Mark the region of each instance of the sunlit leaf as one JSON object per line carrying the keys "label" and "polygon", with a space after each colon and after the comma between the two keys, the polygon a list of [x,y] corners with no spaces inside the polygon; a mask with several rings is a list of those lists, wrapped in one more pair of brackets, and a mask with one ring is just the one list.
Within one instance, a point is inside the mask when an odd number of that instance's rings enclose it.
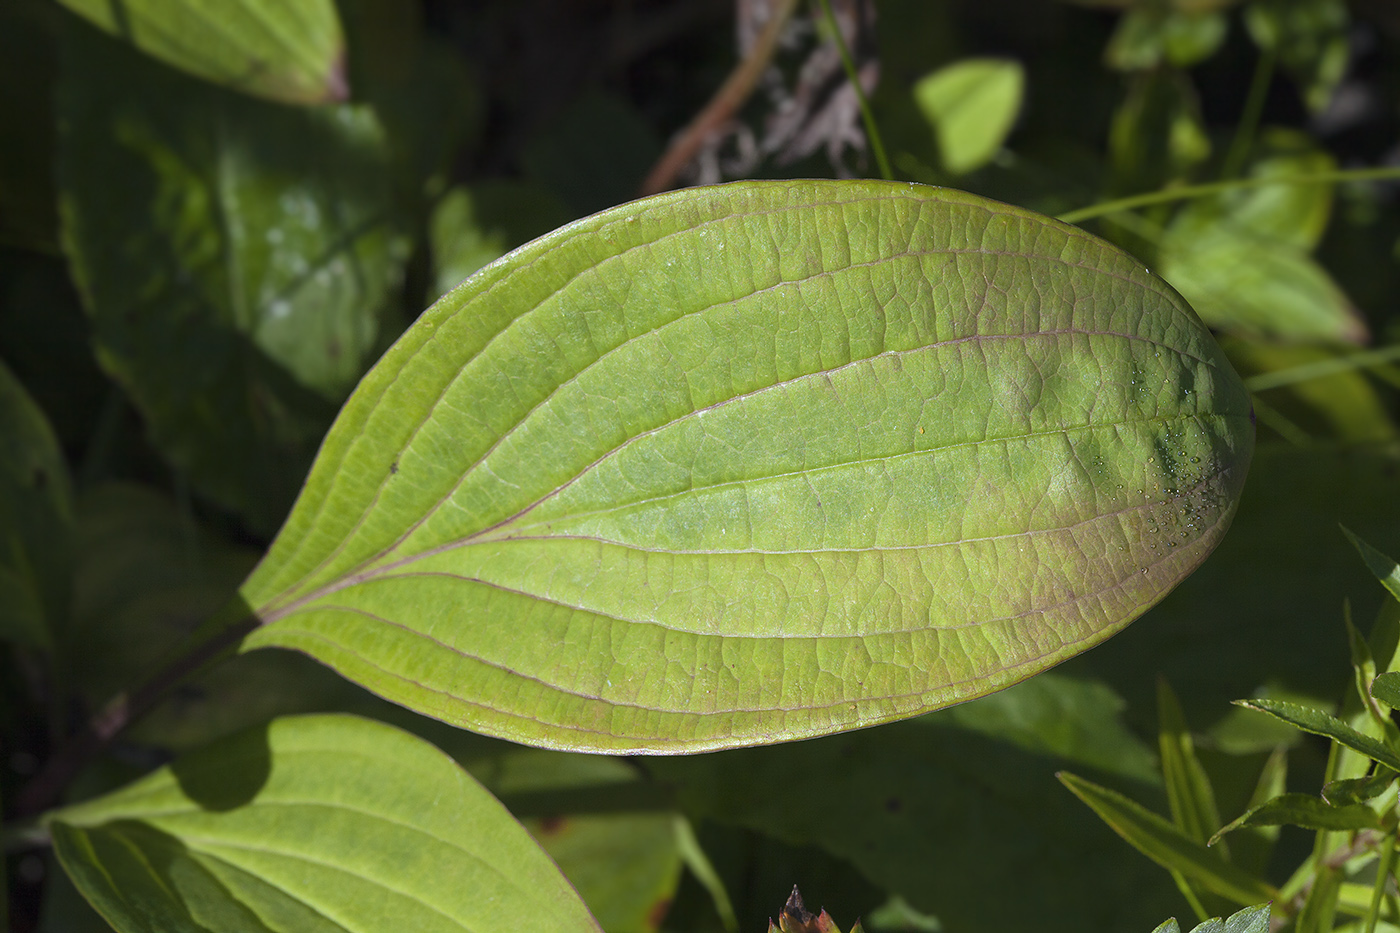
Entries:
{"label": "sunlit leaf", "polygon": [[1222,896],[1244,904],[1271,899],[1276,893],[1267,883],[1226,862],[1220,854],[1187,836],[1170,823],[1121,794],[1099,786],[1067,772],[1058,775],[1063,783],[1132,846],[1163,867],[1180,872],[1189,879]]}
{"label": "sunlit leaf", "polygon": [[60,860],[79,888],[119,932],[224,930],[257,931],[448,931],[599,930],[575,893],[522,827],[482,787],[432,745],[390,727],[357,717],[328,715],[280,719],[205,748],[121,790],[53,813],[48,822]]}
{"label": "sunlit leaf", "polygon": [[1380,818],[1371,808],[1363,804],[1333,805],[1320,798],[1305,794],[1292,793],[1283,795],[1252,808],[1240,817],[1223,827],[1211,840],[1212,844],[1227,834],[1244,827],[1290,825],[1312,830],[1351,830],[1381,827]]}
{"label": "sunlit leaf", "polygon": [[1330,172],[1338,169],[1335,158],[1304,133],[1273,129],[1262,135],[1263,154],[1251,166],[1248,174],[1251,179],[1276,179],[1281,183],[1236,189],[1202,203],[1209,204],[1213,201],[1222,207],[1216,219],[1239,229],[1286,242],[1306,251],[1316,248],[1328,226],[1333,202],[1333,185],[1286,183],[1285,179]]}
{"label": "sunlit leaf", "polygon": [[1393,709],[1400,706],[1400,673],[1392,672],[1387,672],[1376,677],[1371,686],[1371,692],[1374,697]]}
{"label": "sunlit leaf", "polygon": [[1270,930],[1271,910],[1271,905],[1266,903],[1244,909],[1225,919],[1223,933],[1266,933]]}
{"label": "sunlit leaf", "polygon": [[1231,517],[1253,443],[1248,398],[1208,333],[1175,295],[1127,255],[1067,225],[958,192],[892,183],[784,182],[692,189],[621,207],[564,228],[489,266],[431,308],[363,381],[329,435],[296,510],[241,594],[264,623],[244,644],[302,649],[387,698],[453,723],[529,743],[578,750],[678,752],[800,738],[897,719],[1001,689],[1101,641],[1158,600],[1212,550]]}
{"label": "sunlit leaf", "polygon": [[271,0],[60,0],[63,4],[107,32],[166,63],[217,84],[284,103],[321,103],[346,99],[347,93],[344,72],[344,42],[334,0],[298,0],[294,3]]}
{"label": "sunlit leaf", "polygon": [[1393,770],[1400,770],[1400,755],[1380,740],[1364,734],[1322,710],[1284,701],[1264,699],[1236,700],[1238,705],[1268,713],[1304,731],[1327,737]]}
{"label": "sunlit leaf", "polygon": [[13,641],[33,647],[52,649],[68,620],[72,568],[73,502],[67,466],[47,418],[6,365],[0,361],[0,643]]}
{"label": "sunlit leaf", "polygon": [[493,742],[497,753],[464,762],[469,771],[514,813],[569,880],[604,930],[626,933],[648,933],[659,929],[680,880],[681,856],[674,825],[679,816],[672,810],[646,808],[641,773],[620,758],[566,754]]}
{"label": "sunlit leaf", "polygon": [[394,224],[383,136],[373,114],[363,106],[293,109],[248,99],[181,77],[76,24],[66,32],[65,67],[58,104],[61,120],[59,173],[64,245],[90,313],[100,360],[141,409],[157,445],[204,491],[270,531],[283,517],[334,409],[361,373],[376,337],[379,315],[398,283],[404,246]]}
{"label": "sunlit leaf", "polygon": [[1021,106],[1025,81],[1024,67],[1017,61],[998,59],[966,59],[946,66],[922,78],[913,88],[914,99],[932,129],[943,166],[955,175],[970,172],[990,161],[1001,148],[1010,132]]}

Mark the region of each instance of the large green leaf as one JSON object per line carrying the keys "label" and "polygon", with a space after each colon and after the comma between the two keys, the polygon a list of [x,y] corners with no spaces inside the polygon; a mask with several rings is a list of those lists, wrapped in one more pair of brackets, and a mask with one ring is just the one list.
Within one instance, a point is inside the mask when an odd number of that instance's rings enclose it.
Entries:
{"label": "large green leaf", "polygon": [[58,811],[47,820],[59,859],[78,887],[120,933],[157,929],[177,933],[211,930],[268,931],[454,931],[599,930],[575,893],[521,826],[479,784],[430,744],[386,725],[349,715],[290,717],[216,743],[117,792]]}
{"label": "large green leaf", "polygon": [[14,641],[34,647],[52,648],[68,617],[72,567],[73,501],[67,467],[48,419],[6,365],[0,361],[0,643]]}
{"label": "large green leaf", "polygon": [[63,4],[102,29],[162,61],[200,77],[237,90],[286,103],[319,103],[342,100],[347,96],[344,68],[344,41],[334,0],[184,0],[60,0]]}
{"label": "large green leaf", "polygon": [[1248,396],[1206,330],[1174,293],[1118,249],[1051,219],[954,191],[880,182],[773,182],[694,189],[624,206],[560,229],[487,267],[426,312],[360,385],[326,440],[296,510],[241,595],[265,623],[244,644],[300,648],[395,702],[486,733],[564,749],[674,753],[799,738],[898,719],[1001,689],[1104,640],[1162,597],[1212,550],[1231,518],[1253,444]]}
{"label": "large green leaf", "polygon": [[59,173],[64,246],[91,316],[100,359],[132,396],[161,448],[202,489],[271,531],[285,515],[334,408],[360,375],[375,341],[380,310],[390,300],[399,278],[404,244],[394,225],[384,137],[372,112],[362,107],[291,109],[244,98],[178,75],[76,25],[65,36],[65,69],[58,100],[61,121]]}

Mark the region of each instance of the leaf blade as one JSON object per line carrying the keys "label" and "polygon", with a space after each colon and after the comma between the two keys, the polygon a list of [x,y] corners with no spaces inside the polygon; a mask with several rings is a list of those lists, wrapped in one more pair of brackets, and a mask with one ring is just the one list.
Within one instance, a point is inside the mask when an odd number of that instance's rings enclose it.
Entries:
{"label": "leaf blade", "polygon": [[55,812],[49,819],[60,860],[82,891],[118,929],[397,930],[407,921],[424,930],[515,930],[520,922],[539,929],[598,930],[576,894],[525,831],[483,788],[428,743],[382,724],[345,714],[284,718],[210,746],[117,792]]}
{"label": "leaf blade", "polygon": [[[896,719],[1000,689],[1100,640],[1148,607],[1205,555],[1227,525],[1252,443],[1247,397],[1195,316],[1130,258],[1067,226],[966,195],[887,183],[746,183],[662,196],[579,221],[490,265],[429,311],[364,381],[328,437],[297,509],[242,595],[266,623],[244,643],[302,649],[376,691],[443,719],[517,740],[567,749],[672,753],[795,738]],[[1002,299],[1034,269],[1047,296],[1028,303]],[[1100,293],[1080,306],[1066,276]],[[1158,314],[1125,313],[1121,305],[1146,301]],[[1114,401],[1098,400],[1107,378]]]}
{"label": "leaf blade", "polygon": [[1103,819],[1116,832],[1143,854],[1167,868],[1173,869],[1218,894],[1244,904],[1254,904],[1261,900],[1270,900],[1277,894],[1271,886],[1223,860],[1219,855],[1187,836],[1170,823],[1126,797],[1067,772],[1060,772],[1058,776],[1062,783]]}
{"label": "leaf blade", "polygon": [[110,34],[129,43],[161,61],[212,82],[283,103],[312,104],[344,100],[348,97],[344,69],[345,43],[336,9],[330,0],[308,0],[293,6],[257,0],[211,3],[206,0],[181,0],[175,3],[128,0],[119,7],[96,0],[60,0],[68,8]]}
{"label": "leaf blade", "polygon": [[1342,745],[1394,770],[1400,770],[1400,756],[1381,741],[1366,735],[1321,710],[1285,701],[1258,698],[1236,701],[1236,705],[1265,712],[1293,725],[1301,730],[1333,739]]}

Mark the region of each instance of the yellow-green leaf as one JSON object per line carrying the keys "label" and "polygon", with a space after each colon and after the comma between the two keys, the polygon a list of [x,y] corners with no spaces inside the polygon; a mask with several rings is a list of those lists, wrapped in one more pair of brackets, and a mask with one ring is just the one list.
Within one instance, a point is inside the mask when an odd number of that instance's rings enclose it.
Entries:
{"label": "yellow-green leaf", "polygon": [[599,931],[577,894],[518,822],[465,771],[427,742],[383,724],[347,715],[287,717],[217,742],[116,792],[57,811],[47,820],[60,862],[84,895],[120,933],[223,931],[337,933],[400,933],[513,933],[518,930]]}
{"label": "yellow-green leaf", "polygon": [[333,0],[125,0],[60,0],[64,5],[103,30],[167,64],[217,84],[282,103],[309,104],[344,100],[348,95],[345,76],[345,49],[340,21]]}
{"label": "yellow-green leaf", "polygon": [[1103,640],[1152,605],[1209,554],[1231,518],[1254,441],[1248,396],[1205,328],[1176,294],[1116,247],[1049,218],[958,192],[896,183],[798,181],[697,188],[623,206],[565,227],[489,265],[428,310],[363,381],[328,436],[294,513],[241,595],[263,623],[244,644],[301,649],[392,700],[471,729],[540,745],[579,750],[675,753],[799,738],[895,720],[1002,689]]}

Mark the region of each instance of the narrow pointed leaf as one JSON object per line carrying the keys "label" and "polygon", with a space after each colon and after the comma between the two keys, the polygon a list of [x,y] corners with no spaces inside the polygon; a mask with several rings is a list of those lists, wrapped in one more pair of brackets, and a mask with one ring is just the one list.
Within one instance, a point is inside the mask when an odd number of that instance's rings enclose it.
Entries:
{"label": "narrow pointed leaf", "polygon": [[49,823],[59,859],[80,890],[119,932],[237,930],[252,933],[292,930],[326,933],[417,930],[515,933],[522,930],[599,931],[576,894],[527,833],[488,792],[432,745],[389,726],[344,714],[285,718],[221,741],[114,793],[54,813]]}
{"label": "narrow pointed leaf", "polygon": [[[1222,825],[1211,784],[1194,750],[1194,745],[1178,699],[1165,678],[1158,679],[1159,741],[1163,779],[1173,820],[1187,836],[1204,843]],[[1221,854],[1228,859],[1228,850],[1221,850]]]}
{"label": "narrow pointed leaf", "polygon": [[132,398],[158,447],[198,488],[270,535],[285,517],[328,424],[369,361],[382,310],[394,299],[406,248],[394,215],[388,143],[374,112],[361,105],[292,109],[235,95],[176,74],[75,23],[64,32],[64,70],[55,99],[60,127],[58,161],[63,245],[89,315],[99,361]]}
{"label": "narrow pointed leaf", "polygon": [[1353,750],[1394,770],[1400,770],[1400,755],[1379,740],[1366,735],[1322,710],[1284,701],[1259,698],[1235,701],[1237,705],[1267,713],[1287,722],[1304,731],[1328,737]]}
{"label": "narrow pointed leaf", "polygon": [[1346,830],[1379,828],[1380,820],[1377,814],[1364,804],[1334,805],[1322,799],[1305,794],[1292,793],[1282,795],[1250,810],[1221,829],[1211,840],[1212,845],[1221,837],[1239,828],[1257,826],[1293,825],[1312,830]]}
{"label": "narrow pointed leaf", "polygon": [[1169,822],[1126,797],[1067,772],[1059,772],[1060,780],[1124,839],[1149,858],[1166,868],[1179,872],[1192,881],[1220,895],[1245,904],[1272,899],[1276,892],[1268,884],[1228,863],[1217,853],[1187,836]]}
{"label": "narrow pointed leaf", "polygon": [[1400,601],[1400,565],[1393,559],[1370,545],[1343,525],[1342,531],[1360,554],[1367,567],[1394,598]]}
{"label": "narrow pointed leaf", "polygon": [[166,63],[217,84],[284,103],[321,103],[346,99],[344,39],[334,0],[186,0],[60,0],[64,5],[103,30]]}
{"label": "narrow pointed leaf", "polygon": [[1172,291],[1118,249],[1053,220],[958,192],[894,183],[801,181],[695,188],[616,208],[559,230],[491,264],[428,310],[363,381],[331,431],[291,518],[241,594],[264,623],[244,644],[302,649],[391,700],[481,732],[562,749],[674,753],[802,738],[906,717],[1004,688],[1104,640],[1157,601],[1207,555],[1229,525],[1252,446],[1249,398],[1206,330]]}

